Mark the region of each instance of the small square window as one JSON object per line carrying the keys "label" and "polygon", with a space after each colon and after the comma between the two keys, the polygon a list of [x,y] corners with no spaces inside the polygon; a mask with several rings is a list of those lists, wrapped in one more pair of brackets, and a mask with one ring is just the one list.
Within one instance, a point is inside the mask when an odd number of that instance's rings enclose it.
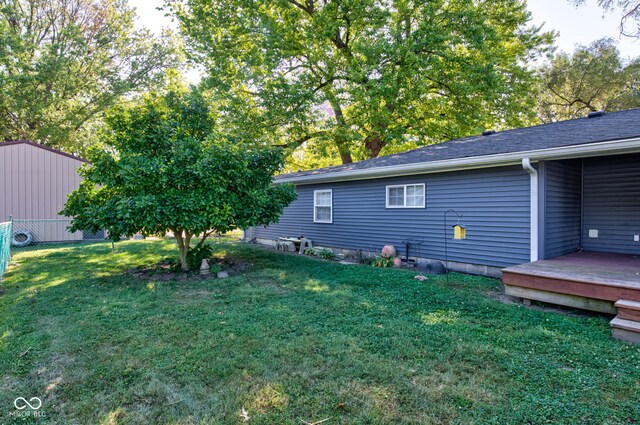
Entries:
{"label": "small square window", "polygon": [[406,185],[406,198],[405,207],[420,207],[424,206],[424,185]]}
{"label": "small square window", "polygon": [[390,187],[388,193],[388,206],[399,207],[404,207],[404,187]]}

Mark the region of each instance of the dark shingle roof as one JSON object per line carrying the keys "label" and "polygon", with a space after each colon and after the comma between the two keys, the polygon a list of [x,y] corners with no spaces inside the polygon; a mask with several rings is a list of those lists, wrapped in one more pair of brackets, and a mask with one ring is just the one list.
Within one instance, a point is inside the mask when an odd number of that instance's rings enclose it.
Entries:
{"label": "dark shingle roof", "polygon": [[453,140],[408,151],[349,164],[280,175],[276,178],[292,178],[368,169],[391,166],[491,155],[570,146],[640,137],[640,108],[619,111],[592,118],[582,118],[498,132],[486,136],[480,135]]}

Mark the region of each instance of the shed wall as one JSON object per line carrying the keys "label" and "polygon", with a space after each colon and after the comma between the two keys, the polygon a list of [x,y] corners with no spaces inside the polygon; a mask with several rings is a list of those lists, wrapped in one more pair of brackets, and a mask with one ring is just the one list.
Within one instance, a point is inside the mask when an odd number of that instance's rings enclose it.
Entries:
{"label": "shed wall", "polygon": [[[77,188],[81,180],[76,170],[84,163],[82,161],[24,143],[18,143],[0,147],[0,222],[5,220],[11,215],[16,220],[37,220],[68,219],[58,213],[64,206],[67,194]],[[35,240],[40,242],[49,241],[82,240],[82,232],[70,233],[66,231],[66,226],[70,223],[66,222],[44,222],[34,223],[31,227]]]}
{"label": "shed wall", "polygon": [[[640,254],[640,242],[635,242],[633,237],[640,234],[640,154],[584,159],[583,238],[584,250],[628,254]],[[598,231],[598,238],[589,237],[589,229]]]}
{"label": "shed wall", "polygon": [[[446,228],[449,261],[500,267],[528,262],[530,253],[529,190],[529,175],[520,167],[504,167],[502,168],[420,175],[381,179],[297,186],[298,198],[284,212],[279,223],[254,229],[254,238],[275,239],[279,237],[304,235],[318,245],[340,248],[355,249],[378,253],[385,244],[394,244],[401,256],[405,254],[403,240],[408,239],[425,241],[420,248],[409,252],[413,256],[444,260],[444,213],[452,207],[464,216],[461,222],[467,227],[467,240],[452,240],[452,227],[456,222],[455,215],[449,213]],[[426,187],[426,207],[413,209],[386,209],[386,185],[424,183]],[[319,189],[333,189],[333,224],[313,223],[313,191]]]}

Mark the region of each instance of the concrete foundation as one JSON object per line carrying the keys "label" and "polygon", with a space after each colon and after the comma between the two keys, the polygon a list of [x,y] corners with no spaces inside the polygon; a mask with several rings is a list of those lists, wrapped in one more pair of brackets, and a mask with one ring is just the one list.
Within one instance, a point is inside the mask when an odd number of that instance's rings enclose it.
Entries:
{"label": "concrete foundation", "polygon": [[[501,268],[489,266],[465,263],[450,261],[445,263],[444,261],[438,259],[419,257],[409,257],[409,259],[416,262],[420,260],[441,261],[451,271],[468,274],[485,276],[497,278],[501,278],[502,276]],[[377,255],[370,252],[362,250],[346,249],[342,248],[325,246],[327,248],[332,250],[334,254],[357,259],[370,257]],[[276,240],[258,238],[254,241],[259,244],[275,247],[276,245]]]}

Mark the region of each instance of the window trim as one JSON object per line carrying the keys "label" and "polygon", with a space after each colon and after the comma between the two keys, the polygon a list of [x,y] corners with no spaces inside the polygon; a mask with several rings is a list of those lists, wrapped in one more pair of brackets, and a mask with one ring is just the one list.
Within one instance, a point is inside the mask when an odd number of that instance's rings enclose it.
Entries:
{"label": "window trim", "polygon": [[[407,184],[386,185],[385,191],[386,193],[386,209],[406,209],[425,208],[426,204],[426,183],[410,183]],[[423,192],[422,201],[421,205],[411,206],[407,205],[407,186],[422,186]],[[389,205],[389,193],[391,188],[403,188],[403,205]]]}
{"label": "window trim", "polygon": [[[318,189],[313,191],[313,205],[314,223],[319,223],[332,224],[333,220],[333,198],[332,189]],[[329,220],[322,220],[318,219],[317,214],[317,207],[330,207],[330,216]],[[327,193],[327,191],[330,195],[330,205],[317,205],[317,194],[320,193]]]}

